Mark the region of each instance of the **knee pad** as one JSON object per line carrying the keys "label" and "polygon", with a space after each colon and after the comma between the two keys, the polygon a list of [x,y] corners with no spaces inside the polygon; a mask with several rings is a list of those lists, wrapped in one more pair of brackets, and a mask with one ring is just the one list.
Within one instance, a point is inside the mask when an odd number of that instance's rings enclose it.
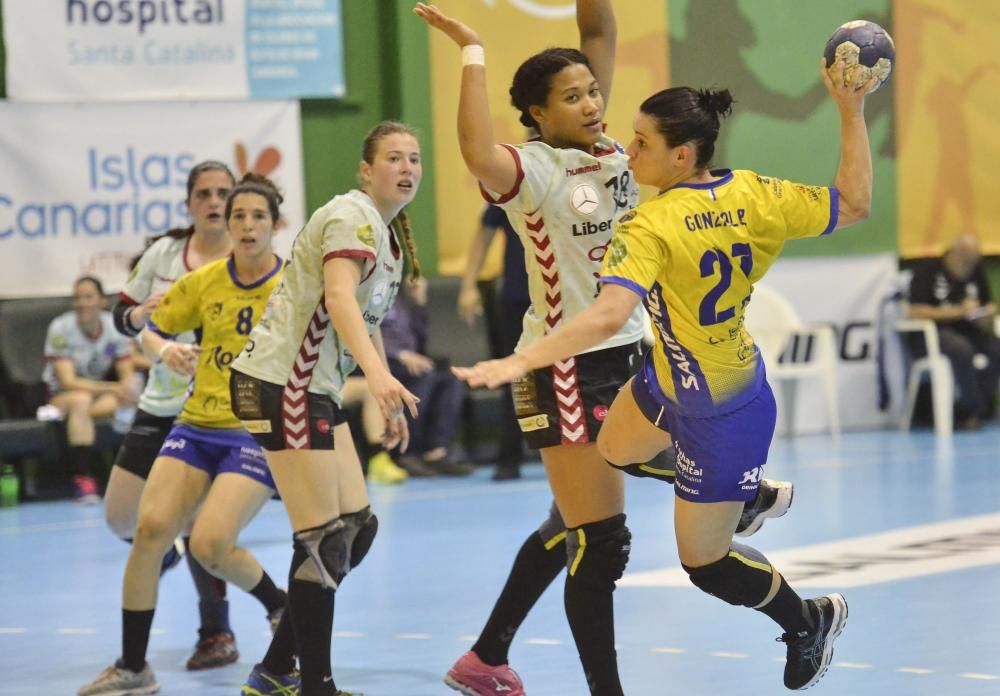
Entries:
{"label": "knee pad", "polygon": [[378,519],[369,506],[365,506],[361,511],[341,516],[345,523],[356,528],[356,532],[350,548],[349,564],[351,569],[355,568],[366,556],[373,542],[378,530]]}
{"label": "knee pad", "polygon": [[703,591],[733,605],[752,607],[758,607],[769,596],[776,573],[765,556],[753,548],[734,543],[725,557],[708,565],[695,567],[683,566],[693,584]]}
{"label": "knee pad", "polygon": [[548,517],[539,527],[538,532],[540,538],[546,550],[550,551],[566,538],[567,529],[556,504],[553,500]]}
{"label": "knee pad", "polygon": [[631,535],[625,523],[626,515],[620,514],[611,518],[568,529],[566,538],[567,566],[570,578],[605,590],[613,590],[616,582],[623,574],[629,558]]}
{"label": "knee pad", "polygon": [[338,517],[321,526],[294,533],[294,548],[291,579],[317,583],[328,589],[336,589],[350,570],[350,562],[351,548],[359,527],[353,524],[349,525],[342,518]]}

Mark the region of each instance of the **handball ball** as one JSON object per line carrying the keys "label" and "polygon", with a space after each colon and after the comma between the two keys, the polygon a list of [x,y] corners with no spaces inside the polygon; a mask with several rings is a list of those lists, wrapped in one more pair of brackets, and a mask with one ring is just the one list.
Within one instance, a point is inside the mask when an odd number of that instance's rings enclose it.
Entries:
{"label": "handball ball", "polygon": [[842,61],[846,67],[846,77],[848,84],[861,85],[873,77],[877,80],[868,92],[874,92],[889,78],[895,58],[895,47],[891,36],[879,25],[868,21],[856,20],[841,25],[833,34],[826,44],[824,55],[831,77],[837,80],[833,66],[837,61]]}

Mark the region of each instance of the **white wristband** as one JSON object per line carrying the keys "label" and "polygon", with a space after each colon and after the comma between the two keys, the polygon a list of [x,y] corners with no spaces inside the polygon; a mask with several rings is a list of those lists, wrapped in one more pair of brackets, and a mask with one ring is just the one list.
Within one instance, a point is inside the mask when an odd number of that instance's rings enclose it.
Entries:
{"label": "white wristband", "polygon": [[165,351],[172,343],[171,341],[168,341],[159,349],[158,354],[159,360],[162,362],[164,358],[163,355]]}
{"label": "white wristband", "polygon": [[462,47],[462,62],[463,66],[476,65],[485,66],[485,55],[483,46],[478,44],[470,44]]}

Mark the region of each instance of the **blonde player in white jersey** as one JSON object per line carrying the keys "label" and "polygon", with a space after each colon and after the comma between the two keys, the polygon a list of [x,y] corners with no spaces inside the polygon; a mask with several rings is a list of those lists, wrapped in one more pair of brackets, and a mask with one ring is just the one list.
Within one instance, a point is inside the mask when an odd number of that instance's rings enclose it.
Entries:
{"label": "blonde player in white jersey", "polygon": [[[495,143],[485,84],[485,54],[478,35],[463,23],[443,15],[435,6],[418,3],[415,12],[462,47],[463,68],[458,119],[461,151],[469,170],[479,181],[485,199],[505,209],[524,246],[532,305],[524,319],[524,328],[517,350],[523,350],[595,302],[601,265],[617,217],[638,203],[638,191],[623,147],[605,134],[603,118],[612,83],[616,27],[610,0],[577,0],[576,7],[581,49],[551,48],[527,59],[517,70],[510,91],[512,103],[521,113],[521,123],[541,134],[536,140],[516,146]],[[509,696],[524,694],[523,683],[507,663],[509,646],[519,625],[544,590],[566,566],[565,609],[591,693],[613,696],[622,694],[615,653],[612,592],[627,563],[631,535],[625,524],[623,471],[608,465],[596,448],[597,434],[618,390],[639,367],[644,323],[638,306],[619,330],[598,345],[547,368],[531,372],[512,385],[516,414],[528,445],[539,450],[556,500],[548,520],[524,542],[502,592],[476,644],[449,670],[444,682],[464,694],[491,694],[501,685]],[[636,465],[625,469],[635,475],[649,475],[650,467]],[[672,481],[675,472],[671,468],[652,475]],[[756,514],[779,515],[772,505]]]}
{"label": "blonde player in white jersey", "polygon": [[405,207],[414,197],[422,175],[419,143],[413,131],[402,123],[387,121],[376,126],[364,140],[360,168],[361,188],[335,197],[315,212],[294,241],[287,270],[245,348],[233,364],[230,386],[233,410],[263,448],[292,525],[294,551],[289,577],[289,607],[262,662],[255,666],[241,693],[254,695],[273,692],[288,681],[298,655],[303,696],[340,695],[333,678],[330,657],[335,591],[348,572],[363,559],[377,531],[377,519],[370,509],[360,462],[340,406],[344,382],[356,365],[360,366],[386,420],[386,446],[406,445],[409,437],[403,408],[416,415],[416,399],[388,370],[378,327],[396,297],[402,277],[405,245],[414,275],[420,274]]}
{"label": "blonde player in white jersey", "polygon": [[[231,170],[222,162],[207,160],[192,166],[186,181],[186,204],[192,223],[190,227],[169,232],[153,242],[136,263],[113,311],[117,330],[127,336],[138,336],[165,293],[181,275],[231,254],[233,241],[227,231],[224,213],[226,198],[236,182]],[[104,501],[107,524],[116,535],[130,543],[134,536],[140,499],[154,461],[186,399],[190,379],[168,369],[163,362],[151,366],[147,383],[140,399],[135,419],[122,444],[112,469]],[[188,564],[199,595],[200,629],[196,648],[187,662],[188,669],[203,669],[223,666],[236,660],[239,656],[229,621],[225,582],[212,576],[189,553]],[[171,549],[164,561],[164,568],[174,565],[181,559],[176,549]],[[175,339],[183,343],[196,343],[194,332],[188,332]]]}

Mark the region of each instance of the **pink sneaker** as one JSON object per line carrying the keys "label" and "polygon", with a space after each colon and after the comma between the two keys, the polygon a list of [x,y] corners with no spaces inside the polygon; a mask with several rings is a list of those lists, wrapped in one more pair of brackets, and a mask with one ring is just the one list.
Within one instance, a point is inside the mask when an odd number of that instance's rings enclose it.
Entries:
{"label": "pink sneaker", "polygon": [[75,490],[75,498],[78,503],[89,505],[95,505],[101,503],[101,498],[98,491],[98,485],[95,478],[89,476],[75,475],[73,479]]}
{"label": "pink sneaker", "polygon": [[525,690],[519,677],[507,664],[496,666],[486,665],[474,652],[470,651],[462,656],[448,672],[444,679],[445,684],[467,696],[525,696]]}

